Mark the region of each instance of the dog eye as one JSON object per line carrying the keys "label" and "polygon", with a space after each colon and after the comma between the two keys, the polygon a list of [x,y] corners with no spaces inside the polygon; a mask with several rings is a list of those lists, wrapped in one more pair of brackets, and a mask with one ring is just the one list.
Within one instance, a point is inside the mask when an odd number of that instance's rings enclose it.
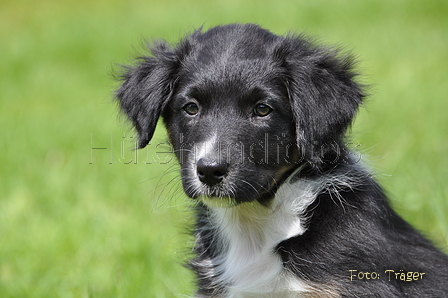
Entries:
{"label": "dog eye", "polygon": [[259,104],[254,108],[253,113],[256,115],[262,117],[267,116],[272,110],[273,109],[269,106],[265,104]]}
{"label": "dog eye", "polygon": [[183,108],[186,113],[190,115],[196,115],[198,113],[199,109],[198,105],[194,103],[187,103]]}

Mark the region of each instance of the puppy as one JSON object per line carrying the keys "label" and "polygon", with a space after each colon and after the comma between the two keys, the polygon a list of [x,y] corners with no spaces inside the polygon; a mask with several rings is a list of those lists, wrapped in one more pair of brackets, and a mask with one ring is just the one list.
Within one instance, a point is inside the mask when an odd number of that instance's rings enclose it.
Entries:
{"label": "puppy", "polygon": [[137,129],[140,149],[145,147],[152,138],[158,119],[162,117],[181,167],[180,171],[184,192],[196,202],[195,257],[188,265],[197,273],[198,297],[240,298],[262,297],[448,297],[448,258],[395,213],[390,207],[384,192],[360,162],[359,156],[345,147],[344,135],[364,97],[363,88],[356,80],[351,57],[316,45],[302,35],[277,36],[255,25],[232,24],[194,32],[173,47],[162,41],[151,45],[151,56],[139,58],[135,66],[126,67],[121,78],[123,83],[116,94],[120,107]]}

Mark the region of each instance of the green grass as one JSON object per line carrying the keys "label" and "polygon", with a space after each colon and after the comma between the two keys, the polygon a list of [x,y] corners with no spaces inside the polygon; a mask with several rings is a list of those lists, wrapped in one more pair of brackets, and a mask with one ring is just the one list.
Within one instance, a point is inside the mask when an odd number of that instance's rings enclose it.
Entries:
{"label": "green grass", "polygon": [[[129,62],[132,55],[141,52],[141,40],[162,37],[174,42],[183,34],[203,25],[207,28],[217,24],[233,22],[256,22],[281,35],[290,30],[307,32],[329,43],[343,43],[360,57],[359,70],[365,74],[364,81],[372,85],[369,101],[353,126],[353,141],[367,154],[400,214],[446,250],[448,246],[448,102],[446,97],[448,93],[448,5],[446,1],[310,1],[225,0],[103,1],[24,1],[3,0],[0,6],[0,146],[0,297],[179,297],[192,293],[192,275],[179,265],[188,257],[191,239],[184,233],[192,218],[176,177],[174,163],[162,164],[157,160],[148,165],[144,150],[137,161],[132,160],[131,132],[110,100],[116,84],[109,75],[115,64]],[[154,142],[163,142],[166,133],[159,127]],[[121,146],[123,139],[125,149],[122,157]]]}

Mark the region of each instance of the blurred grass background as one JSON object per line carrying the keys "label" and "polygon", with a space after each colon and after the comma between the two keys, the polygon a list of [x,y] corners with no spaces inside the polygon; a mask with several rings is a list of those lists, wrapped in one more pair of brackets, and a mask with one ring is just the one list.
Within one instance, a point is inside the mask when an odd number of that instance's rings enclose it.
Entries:
{"label": "blurred grass background", "polygon": [[[175,163],[151,160],[153,153],[164,149],[152,146],[149,151],[139,151],[137,161],[131,148],[133,134],[110,101],[116,85],[110,74],[116,63],[127,63],[141,48],[142,39],[163,38],[173,42],[184,34],[202,25],[208,28],[214,25],[233,22],[255,22],[279,34],[291,31],[304,31],[330,44],[341,43],[360,57],[359,69],[364,75],[363,80],[371,85],[369,102],[358,117],[353,128],[353,144],[369,156],[369,163],[377,172],[399,213],[446,251],[448,246],[448,17],[448,1],[374,0],[352,1],[188,0],[145,1],[141,0],[66,0],[1,0],[0,8],[0,297],[181,297],[192,293],[191,274],[179,265],[188,257],[190,238],[184,233],[191,220],[188,205],[176,180]],[[165,131],[159,126],[154,143],[165,141]]]}

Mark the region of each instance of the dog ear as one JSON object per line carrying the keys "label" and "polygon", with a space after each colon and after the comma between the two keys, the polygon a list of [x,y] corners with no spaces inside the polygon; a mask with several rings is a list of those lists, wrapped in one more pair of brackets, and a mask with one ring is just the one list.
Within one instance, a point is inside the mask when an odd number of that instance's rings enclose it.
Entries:
{"label": "dog ear", "polygon": [[322,163],[328,153],[342,150],[344,134],[353,119],[364,96],[361,86],[353,80],[357,76],[353,71],[353,58],[348,55],[341,55],[335,50],[329,50],[316,47],[305,38],[300,37],[287,37],[277,50],[276,57],[282,59],[282,66],[286,69],[287,75],[286,87],[289,95],[293,116],[296,126],[297,145],[304,159],[314,167]]}
{"label": "dog ear", "polygon": [[122,82],[121,86],[116,93],[116,97],[122,110],[132,122],[138,133],[139,143],[139,148],[145,147],[149,142],[153,136],[158,119],[161,113],[166,106],[170,98],[175,80],[175,74],[179,64],[176,53],[164,42],[160,42],[149,48],[152,56],[148,57],[141,57],[137,59],[138,63],[134,66],[125,66],[120,78]]}

